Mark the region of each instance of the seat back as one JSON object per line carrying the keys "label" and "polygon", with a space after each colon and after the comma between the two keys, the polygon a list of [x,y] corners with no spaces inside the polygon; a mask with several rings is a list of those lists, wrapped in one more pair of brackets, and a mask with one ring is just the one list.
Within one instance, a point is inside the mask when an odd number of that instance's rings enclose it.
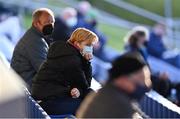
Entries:
{"label": "seat back", "polygon": [[25,90],[27,97],[26,98],[27,102],[27,106],[26,110],[27,108],[28,118],[41,118],[50,119],[49,115],[44,111],[41,107],[31,96],[28,90],[26,88]]}
{"label": "seat back", "polygon": [[141,100],[140,104],[142,111],[146,113],[146,114],[152,118],[180,118],[180,108],[163,97],[154,91],[150,91],[150,92],[146,94],[144,98]]}

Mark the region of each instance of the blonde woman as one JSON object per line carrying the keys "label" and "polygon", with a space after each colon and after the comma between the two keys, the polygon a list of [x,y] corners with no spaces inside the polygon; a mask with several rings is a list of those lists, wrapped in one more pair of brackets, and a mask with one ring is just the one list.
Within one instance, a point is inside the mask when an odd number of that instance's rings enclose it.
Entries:
{"label": "blonde woman", "polygon": [[98,38],[96,34],[84,28],[77,28],[72,34],[70,38],[67,42],[58,41],[53,44],[50,48],[48,53],[47,60],[43,64],[35,77],[33,81],[32,88],[32,94],[35,99],[40,102],[40,104],[45,110],[49,114],[54,114],[52,115],[61,114],[75,114],[76,110],[84,97],[89,93],[90,89],[92,74],[91,66],[90,61],[93,56],[93,45],[98,42]]}

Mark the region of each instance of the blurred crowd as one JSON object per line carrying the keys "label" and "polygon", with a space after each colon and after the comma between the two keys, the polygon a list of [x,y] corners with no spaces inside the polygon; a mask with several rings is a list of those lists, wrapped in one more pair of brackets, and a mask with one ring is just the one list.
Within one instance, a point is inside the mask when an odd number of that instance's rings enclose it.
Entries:
{"label": "blurred crowd", "polygon": [[11,8],[6,7],[0,4],[0,38],[1,36],[0,45],[1,43],[0,48],[0,54],[4,54],[8,61],[10,62],[11,60],[13,51],[16,44],[20,38],[22,33],[22,31],[20,23],[20,18],[19,20],[17,9],[13,7]]}
{"label": "blurred crowd", "polygon": [[[77,8],[65,8],[56,17],[51,9],[41,8],[34,11],[32,17],[32,26],[23,34],[18,14],[12,9],[6,8],[0,5],[0,60],[7,64],[10,63],[10,65],[24,80],[27,84],[28,89],[32,92],[33,97],[43,108],[49,114],[58,114],[71,113],[75,114],[75,112],[86,95],[94,91],[90,88],[92,76],[96,79],[96,76],[92,74],[91,60],[93,55],[104,62],[109,63],[113,62],[112,67],[109,71],[109,76],[104,88],[99,93],[99,95],[92,96],[98,102],[89,102],[86,100],[91,105],[89,108],[85,107],[80,107],[84,110],[78,112],[78,117],[90,117],[93,115],[99,117],[103,117],[99,115],[107,115],[106,111],[97,113],[92,111],[95,108],[101,110],[106,107],[102,106],[100,102],[103,101],[111,106],[115,106],[114,103],[109,103],[108,96],[111,90],[115,94],[114,99],[120,98],[131,109],[130,112],[121,113],[121,115],[132,117],[133,112],[138,111],[129,104],[129,100],[125,102],[126,96],[138,100],[151,88],[151,81],[152,83],[152,88],[164,97],[169,99],[178,105],[180,104],[180,83],[173,83],[170,78],[168,72],[156,71],[149,64],[149,57],[154,57],[170,65],[180,72],[180,53],[177,51],[168,49],[163,41],[166,34],[166,25],[160,22],[155,24],[152,29],[148,29],[142,26],[136,26],[129,31],[125,37],[124,52],[121,54],[117,54],[117,58],[115,59],[108,55],[112,52],[106,50],[108,37],[98,29],[98,12],[92,7],[90,3],[86,1],[79,2],[79,3]],[[126,92],[124,97],[124,93],[118,98],[117,90],[121,89],[121,92]],[[119,112],[113,111],[111,116],[113,115],[118,117]],[[58,107],[64,107],[66,106],[71,109],[64,110]],[[123,105],[123,102],[118,102],[116,99],[118,105]],[[147,116],[139,112],[138,113],[143,117]],[[133,83],[129,81],[134,79]],[[112,110],[106,110],[109,112]]]}

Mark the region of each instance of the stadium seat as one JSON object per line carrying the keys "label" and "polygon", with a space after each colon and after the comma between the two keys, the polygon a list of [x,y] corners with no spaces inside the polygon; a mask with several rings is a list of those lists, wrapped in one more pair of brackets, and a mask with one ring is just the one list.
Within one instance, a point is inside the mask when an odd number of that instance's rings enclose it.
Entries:
{"label": "stadium seat", "polygon": [[27,106],[26,110],[27,108],[28,118],[41,118],[50,119],[49,115],[43,110],[40,106],[31,96],[28,90],[26,88],[25,91],[27,96],[26,100],[27,98]]}
{"label": "stadium seat", "polygon": [[[27,99],[27,108],[28,118],[43,118],[47,119],[54,118],[75,118],[75,116],[71,114],[61,115],[48,115],[41,107],[31,96],[30,92],[26,89],[25,88],[25,92],[27,96],[26,101]],[[101,86],[97,81],[94,80],[96,79],[92,79],[92,86],[93,84],[92,88],[95,90],[97,90],[102,87]]]}
{"label": "stadium seat", "polygon": [[149,91],[151,92],[147,93],[143,99],[144,100],[141,100],[140,104],[142,111],[146,113],[149,117],[154,118],[180,118],[180,108],[163,97],[154,91]]}

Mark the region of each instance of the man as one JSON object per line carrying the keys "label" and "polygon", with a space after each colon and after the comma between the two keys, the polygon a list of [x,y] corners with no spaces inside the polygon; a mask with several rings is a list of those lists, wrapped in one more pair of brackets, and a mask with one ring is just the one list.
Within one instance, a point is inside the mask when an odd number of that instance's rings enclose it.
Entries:
{"label": "man", "polygon": [[129,53],[125,54],[120,57],[119,57],[113,62],[112,67],[109,71],[109,79],[106,85],[96,94],[92,94],[88,96],[82,104],[78,112],[77,113],[77,117],[80,118],[130,118],[145,117],[145,116],[138,107],[136,103],[135,102],[140,99],[144,96],[145,92],[149,91],[151,86],[150,73],[149,69],[147,65],[140,56],[140,55],[134,52],[133,53]]}
{"label": "man", "polygon": [[33,16],[32,26],[24,35],[17,44],[13,53],[13,56],[11,64],[12,68],[22,77],[29,86],[31,86],[31,81],[34,76],[37,72],[41,64],[46,58],[48,50],[48,45],[46,41],[48,39],[46,39],[53,31],[54,25],[54,21],[55,23],[53,12],[49,9],[45,8],[41,8],[34,11]]}
{"label": "man", "polygon": [[53,41],[59,41],[59,40],[63,41],[67,41],[70,37],[71,31],[72,33],[72,29],[77,23],[77,11],[73,8],[65,8],[62,12],[62,14],[60,16],[56,17],[55,22],[55,26],[54,31],[52,35],[53,39]]}
{"label": "man", "polygon": [[164,44],[163,41],[163,37],[165,34],[165,29],[166,31],[165,26],[165,25],[158,23],[160,24],[156,24],[153,29],[151,33],[150,34],[149,43],[148,41],[147,48],[148,52],[153,56],[160,58],[161,58],[163,54],[167,49]]}
{"label": "man", "polygon": [[75,25],[74,29],[81,27],[84,27],[88,25],[88,24],[85,19],[86,16],[90,9],[91,11],[92,7],[91,4],[87,1],[82,1],[80,2],[79,3],[77,9],[77,20],[78,18],[76,26]]}
{"label": "man", "polygon": [[154,27],[151,33],[150,34],[149,42],[147,44],[147,50],[149,54],[153,56],[163,60],[174,66],[178,68],[180,68],[180,55],[178,51],[174,50],[169,50],[165,45],[163,41],[163,37],[165,36],[166,30],[166,26],[162,23],[157,23]]}

